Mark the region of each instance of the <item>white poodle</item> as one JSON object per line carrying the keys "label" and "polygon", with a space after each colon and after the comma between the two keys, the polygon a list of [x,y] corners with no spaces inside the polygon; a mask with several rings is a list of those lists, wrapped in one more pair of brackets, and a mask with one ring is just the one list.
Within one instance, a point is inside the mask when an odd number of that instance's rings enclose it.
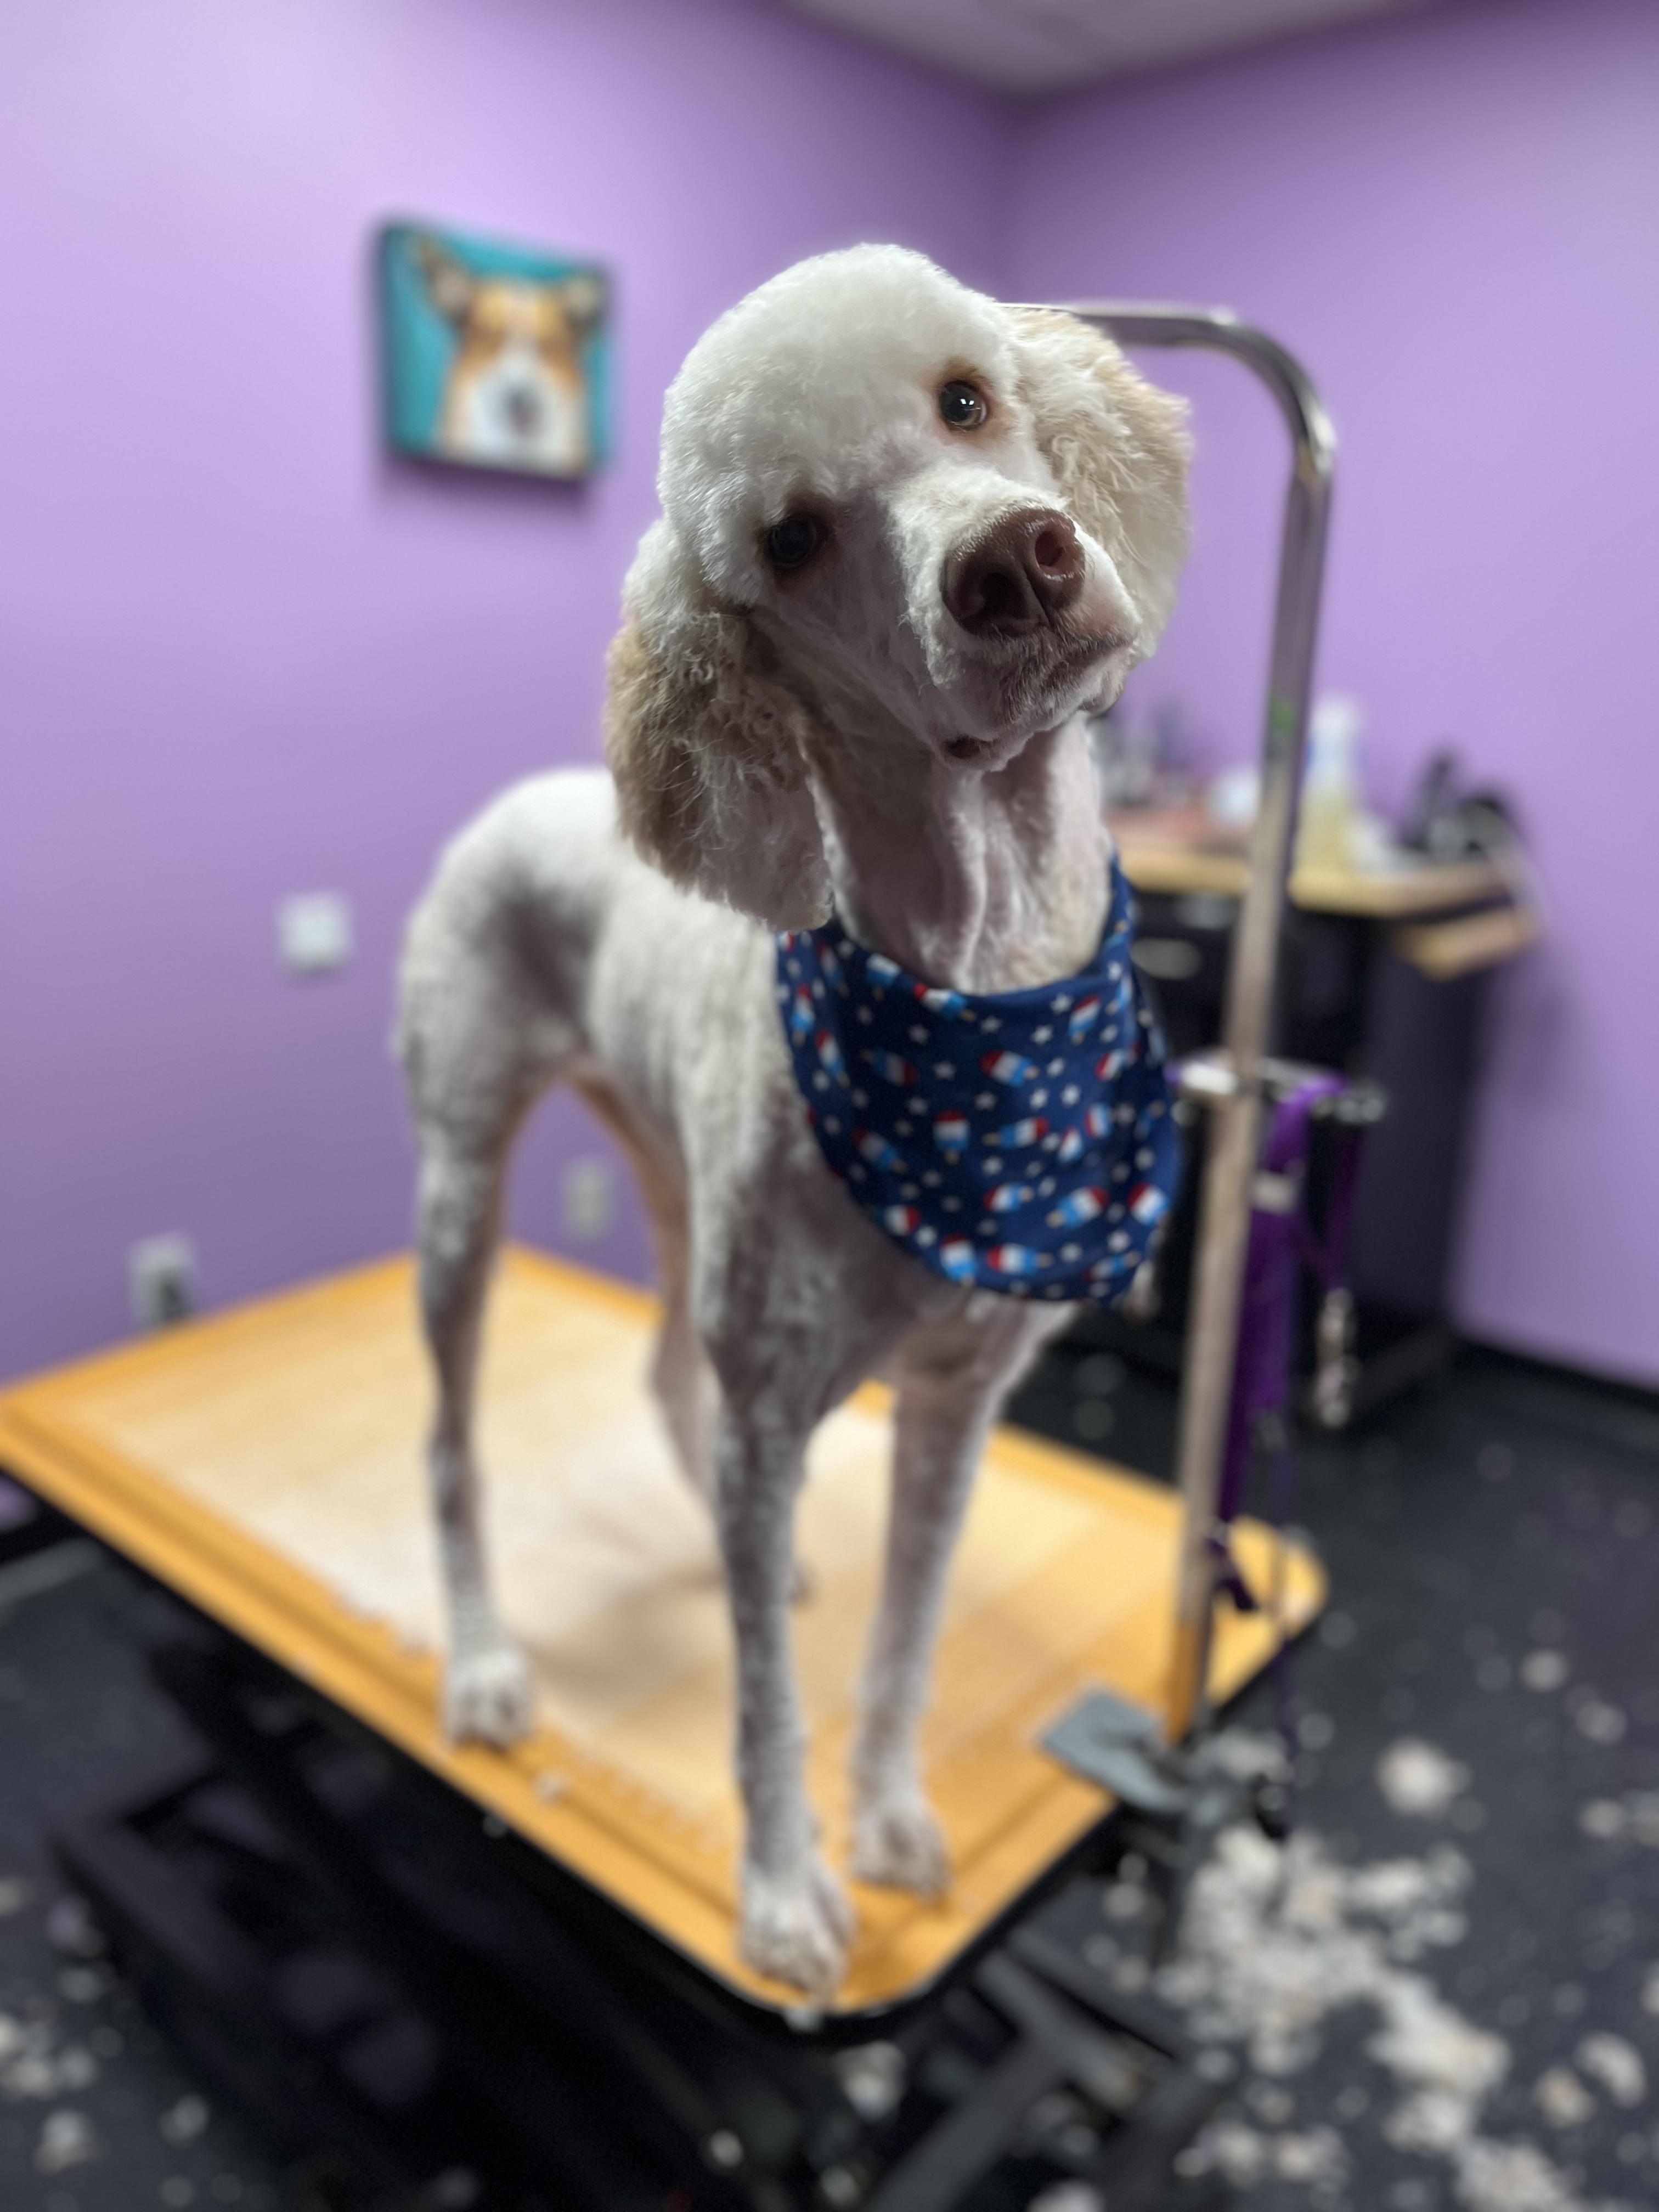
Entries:
{"label": "white poodle", "polygon": [[837,1984],[854,1918],[822,1856],[802,1782],[803,1726],[789,1661],[793,1510],[811,1430],[867,1376],[887,1374],[897,1393],[891,1518],[883,1595],[861,1694],[851,1872],[860,1880],[936,1893],[948,1869],[915,1749],[946,1570],[984,1435],[1005,1394],[1071,1309],[954,1282],[875,1224],[825,1164],[780,1018],[776,933],[823,923],[946,994],[1006,994],[1073,976],[1097,955],[1113,903],[1110,859],[1081,716],[1110,703],[1168,617],[1186,541],[1184,415],[1092,330],[1060,313],[998,305],[899,248],[862,247],[801,263],[759,289],[701,338],[666,396],[657,520],[636,555],[611,659],[606,738],[611,771],[549,774],[506,793],[453,842],[409,930],[399,1039],[420,1138],[421,1294],[441,1394],[429,1460],[452,1614],[445,1712],[452,1733],[506,1744],[532,1723],[529,1671],[496,1619],[483,1551],[471,1416],[482,1317],[508,1147],[532,1102],[554,1080],[571,1082],[622,1140],[639,1171],[659,1242],[665,1310],[653,1381],[685,1472],[712,1506],[726,1571],[738,1656],[737,1768],[745,1808],[740,1948],[754,1968],[823,1998]]}

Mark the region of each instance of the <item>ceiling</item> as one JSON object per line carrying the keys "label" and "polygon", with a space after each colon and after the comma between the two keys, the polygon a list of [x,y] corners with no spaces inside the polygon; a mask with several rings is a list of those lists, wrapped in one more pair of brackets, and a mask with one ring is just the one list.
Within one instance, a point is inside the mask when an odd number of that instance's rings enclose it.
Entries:
{"label": "ceiling", "polygon": [[1405,9],[1425,0],[783,0],[794,10],[1003,92],[1024,96],[1049,94],[1113,76],[1212,54],[1282,35]]}

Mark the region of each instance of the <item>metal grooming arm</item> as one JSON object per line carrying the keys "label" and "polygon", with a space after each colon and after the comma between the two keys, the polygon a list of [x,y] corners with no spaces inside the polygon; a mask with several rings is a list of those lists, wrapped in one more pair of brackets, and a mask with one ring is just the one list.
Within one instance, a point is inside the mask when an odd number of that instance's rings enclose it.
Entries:
{"label": "metal grooming arm", "polygon": [[1215,1586],[1214,1528],[1239,1328],[1240,1299],[1261,1127],[1263,1062],[1272,1046],[1279,954],[1302,774],[1335,450],[1334,434],[1320,398],[1299,363],[1278,343],[1226,311],[1091,301],[1067,310],[1126,346],[1200,349],[1227,354],[1247,366],[1271,391],[1291,434],[1293,460],[1285,511],[1263,745],[1261,803],[1250,847],[1250,874],[1232,945],[1221,1052],[1204,1097],[1214,1121],[1201,1194],[1193,1314],[1184,1360],[1176,1468],[1185,1513],[1176,1633],[1165,1717],[1169,1740],[1176,1741],[1204,1717]]}

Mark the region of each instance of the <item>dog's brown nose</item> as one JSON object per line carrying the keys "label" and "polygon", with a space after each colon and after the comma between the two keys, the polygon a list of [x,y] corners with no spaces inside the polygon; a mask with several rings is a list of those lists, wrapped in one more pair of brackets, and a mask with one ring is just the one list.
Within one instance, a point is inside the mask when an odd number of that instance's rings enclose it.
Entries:
{"label": "dog's brown nose", "polygon": [[951,615],[971,635],[1011,638],[1033,632],[1053,622],[1079,598],[1085,578],[1085,554],[1071,520],[1061,513],[1047,509],[1028,509],[1004,517],[988,531],[959,547],[946,558],[941,579],[942,597]]}

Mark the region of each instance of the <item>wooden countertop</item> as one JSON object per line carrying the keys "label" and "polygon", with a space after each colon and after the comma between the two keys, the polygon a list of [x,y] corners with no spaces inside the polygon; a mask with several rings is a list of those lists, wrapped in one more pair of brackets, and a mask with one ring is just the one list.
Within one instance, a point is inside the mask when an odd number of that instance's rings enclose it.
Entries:
{"label": "wooden countertop", "polygon": [[[1444,981],[1510,960],[1540,939],[1544,929],[1534,908],[1516,902],[1512,884],[1495,862],[1483,855],[1454,862],[1431,862],[1402,855],[1396,865],[1376,871],[1304,867],[1294,870],[1289,887],[1291,902],[1302,910],[1392,923],[1391,949],[1431,981]],[[1135,889],[1149,894],[1242,898],[1249,882],[1249,863],[1243,852],[1199,842],[1191,832],[1191,817],[1126,811],[1108,817],[1124,871]]]}
{"label": "wooden countertop", "polygon": [[[1392,920],[1446,912],[1508,896],[1508,887],[1495,864],[1483,857],[1452,863],[1413,862],[1376,872],[1301,867],[1292,874],[1290,889],[1293,902],[1308,910]],[[1249,879],[1249,862],[1243,854],[1146,833],[1120,815],[1111,824],[1122,866],[1132,884],[1146,892],[1242,896]]]}

